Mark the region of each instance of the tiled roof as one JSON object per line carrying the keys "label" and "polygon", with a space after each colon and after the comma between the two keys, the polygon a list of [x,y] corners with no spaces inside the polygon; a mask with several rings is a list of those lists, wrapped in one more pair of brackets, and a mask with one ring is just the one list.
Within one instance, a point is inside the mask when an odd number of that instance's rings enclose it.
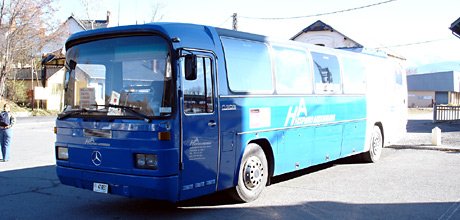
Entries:
{"label": "tiled roof", "polygon": [[89,30],[103,28],[107,28],[108,24],[108,21],[106,20],[78,20],[78,21],[82,26],[85,30]]}
{"label": "tiled roof", "polygon": [[[9,74],[7,77],[8,80],[14,80],[12,79],[21,80],[32,80],[31,68],[17,68],[12,70],[12,74]],[[47,79],[63,68],[61,67],[48,67],[46,73],[46,77]],[[36,70],[37,74],[34,74],[33,77],[34,80],[40,80],[41,78],[41,70]],[[37,77],[38,75],[38,79]]]}

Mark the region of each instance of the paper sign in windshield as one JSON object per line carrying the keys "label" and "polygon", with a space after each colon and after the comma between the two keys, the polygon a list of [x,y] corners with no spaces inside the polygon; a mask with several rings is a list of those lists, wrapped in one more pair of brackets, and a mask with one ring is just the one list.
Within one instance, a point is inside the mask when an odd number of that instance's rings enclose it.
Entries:
{"label": "paper sign in windshield", "polygon": [[[112,91],[109,104],[114,105],[119,105],[120,99],[120,93],[116,92],[117,91]],[[107,115],[121,115],[122,113],[120,108],[109,107]]]}
{"label": "paper sign in windshield", "polygon": [[90,109],[88,108],[93,107],[95,106],[90,106],[96,104],[95,97],[95,89],[93,88],[81,88],[80,91],[80,107],[83,108]]}

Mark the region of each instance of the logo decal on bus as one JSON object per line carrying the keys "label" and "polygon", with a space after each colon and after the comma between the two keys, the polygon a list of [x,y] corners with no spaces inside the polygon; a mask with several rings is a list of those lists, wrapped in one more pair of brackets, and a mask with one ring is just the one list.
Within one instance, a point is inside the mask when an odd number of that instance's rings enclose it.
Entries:
{"label": "logo decal on bus", "polygon": [[302,98],[297,106],[290,106],[285,120],[284,126],[294,126],[312,124],[322,123],[335,121],[336,115],[334,114],[326,115],[308,116],[307,105],[306,107],[305,100]]}
{"label": "logo decal on bus", "polygon": [[237,109],[236,105],[232,104],[228,104],[226,105],[222,105],[222,111],[233,111]]}
{"label": "logo decal on bus", "polygon": [[102,156],[100,152],[98,151],[94,151],[91,156],[91,159],[94,165],[96,166],[100,166],[102,162]]}
{"label": "logo decal on bus", "polygon": [[185,152],[188,157],[188,159],[192,161],[195,160],[205,160],[206,158],[208,148],[209,150],[212,146],[212,142],[210,141],[201,139],[201,140],[197,137],[193,137],[187,141],[185,141],[190,143],[190,146]]}
{"label": "logo decal on bus", "polygon": [[190,144],[190,146],[209,146],[213,143],[210,141],[200,141],[198,137],[193,137],[195,138],[191,139]]}
{"label": "logo decal on bus", "polygon": [[86,139],[85,142],[86,145],[90,145],[105,146],[110,146],[110,143],[100,143],[96,142],[94,138],[92,137],[90,137]]}

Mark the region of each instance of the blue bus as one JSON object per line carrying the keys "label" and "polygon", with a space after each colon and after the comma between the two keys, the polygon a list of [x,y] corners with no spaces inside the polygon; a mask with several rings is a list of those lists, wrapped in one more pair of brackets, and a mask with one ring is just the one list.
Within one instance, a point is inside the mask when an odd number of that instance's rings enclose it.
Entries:
{"label": "blue bus", "polygon": [[141,25],[116,27],[82,32],[73,35],[67,40],[63,100],[65,107],[56,120],[56,153],[57,175],[63,184],[99,192],[132,197],[140,197],[177,202],[228,189],[236,199],[246,202],[255,200],[275,176],[353,155],[361,154],[362,159],[372,162],[378,161],[383,147],[405,132],[407,91],[404,70],[386,57],[333,49],[290,41],[276,41],[264,36],[200,25],[172,23],[153,23]]}

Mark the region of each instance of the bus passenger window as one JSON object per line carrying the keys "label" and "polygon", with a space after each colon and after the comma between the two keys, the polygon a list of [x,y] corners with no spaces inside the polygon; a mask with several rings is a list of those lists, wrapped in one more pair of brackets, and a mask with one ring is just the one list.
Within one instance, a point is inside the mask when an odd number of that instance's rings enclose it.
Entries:
{"label": "bus passenger window", "polygon": [[322,53],[312,52],[312,54],[314,65],[315,91],[321,93],[328,92],[333,92],[335,93],[340,92],[341,87],[341,80],[339,64],[336,56],[331,55]]}
{"label": "bus passenger window", "polygon": [[183,79],[184,113],[189,114],[211,113],[214,112],[214,102],[212,76],[212,63],[210,58],[206,57],[198,57],[196,62],[197,68],[197,76],[196,80],[185,80],[185,75],[183,74]]}
{"label": "bus passenger window", "polygon": [[395,73],[394,78],[395,76],[395,81],[397,85],[403,85],[403,74],[401,68],[396,67]]}
{"label": "bus passenger window", "polygon": [[311,73],[309,63],[309,59],[306,52],[300,49],[288,48],[277,46],[273,46],[274,52],[276,90],[278,94],[311,94],[312,90],[312,86]]}
{"label": "bus passenger window", "polygon": [[343,73],[343,87],[344,93],[349,94],[364,94],[366,91],[366,69],[364,63],[365,61],[357,58],[349,57],[343,57],[342,61]]}
{"label": "bus passenger window", "polygon": [[221,38],[224,49],[229,89],[233,92],[244,93],[267,94],[271,94],[273,91],[273,81],[271,60],[268,48],[266,44],[259,42],[244,40],[223,37]]}

